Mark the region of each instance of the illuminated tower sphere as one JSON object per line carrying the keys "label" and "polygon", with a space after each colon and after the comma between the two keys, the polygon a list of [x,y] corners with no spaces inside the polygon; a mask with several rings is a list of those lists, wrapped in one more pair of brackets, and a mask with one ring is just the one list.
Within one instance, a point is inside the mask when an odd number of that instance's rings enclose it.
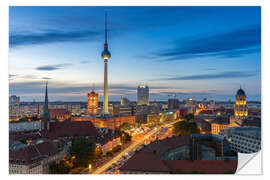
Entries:
{"label": "illuminated tower sphere", "polygon": [[246,102],[246,95],[243,89],[240,87],[241,88],[237,91],[236,95],[236,99],[234,107],[234,113],[236,118],[240,118],[240,119],[245,117],[248,116],[248,106]]}
{"label": "illuminated tower sphere", "polygon": [[104,63],[104,88],[103,105],[103,113],[105,114],[109,114],[108,101],[108,66],[107,68],[108,61],[111,56],[111,55],[108,49],[107,36],[107,12],[105,15],[105,38],[104,49],[101,55],[102,59],[103,57]]}
{"label": "illuminated tower sphere", "polygon": [[98,111],[98,93],[95,93],[93,89],[90,94],[89,92],[88,94],[88,103],[87,114],[92,115],[97,115]]}

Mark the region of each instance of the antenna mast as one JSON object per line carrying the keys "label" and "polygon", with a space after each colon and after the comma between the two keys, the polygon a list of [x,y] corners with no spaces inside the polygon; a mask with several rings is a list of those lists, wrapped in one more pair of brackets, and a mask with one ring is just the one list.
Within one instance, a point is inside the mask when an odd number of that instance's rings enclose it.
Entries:
{"label": "antenna mast", "polygon": [[105,13],[105,44],[107,44],[107,10]]}

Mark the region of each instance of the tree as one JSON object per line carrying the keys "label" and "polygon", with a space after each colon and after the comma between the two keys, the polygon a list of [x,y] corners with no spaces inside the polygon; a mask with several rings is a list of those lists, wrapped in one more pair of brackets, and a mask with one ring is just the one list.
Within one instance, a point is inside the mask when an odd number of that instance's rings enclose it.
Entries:
{"label": "tree", "polygon": [[28,120],[29,119],[25,116],[21,118],[17,121],[14,122],[27,122]]}
{"label": "tree", "polygon": [[120,137],[120,141],[122,144],[126,144],[124,143],[130,142],[132,137],[127,133],[125,132],[123,132]]}
{"label": "tree", "polygon": [[25,137],[23,137],[19,139],[20,142],[24,144],[27,144],[27,138]]}
{"label": "tree", "polygon": [[224,155],[225,156],[237,156],[237,153],[233,151],[227,151],[229,152],[225,152]]}
{"label": "tree", "polygon": [[80,138],[76,138],[72,139],[72,144],[69,149],[69,152],[71,156],[75,157],[74,161],[73,162],[75,167],[89,167],[87,166],[91,163],[92,165],[95,161],[95,150],[96,146],[95,143],[88,141],[85,139],[81,137]]}
{"label": "tree", "polygon": [[68,174],[71,168],[67,166],[66,165],[64,160],[62,160],[58,163],[54,162],[52,164],[51,163],[49,167],[50,169],[50,173],[53,174]]}
{"label": "tree", "polygon": [[31,121],[37,121],[41,119],[37,117],[39,116],[35,115],[31,117]]}
{"label": "tree", "polygon": [[188,114],[186,115],[182,118],[186,121],[189,121],[193,119],[194,119],[194,115],[192,114]]}
{"label": "tree", "polygon": [[227,170],[222,173],[224,174],[234,174],[235,172],[231,170]]}
{"label": "tree", "polygon": [[119,145],[115,147],[112,149],[113,154],[114,153],[119,152],[121,150],[121,146]]}
{"label": "tree", "polygon": [[174,135],[178,136],[180,135],[184,135],[195,134],[200,133],[200,130],[197,126],[195,122],[190,122],[183,120],[185,121],[182,121],[178,122],[173,125],[173,131]]}
{"label": "tree", "polygon": [[130,123],[126,122],[122,123],[119,127],[120,132],[121,131],[130,130],[132,126],[131,125]]}
{"label": "tree", "polygon": [[103,154],[103,152],[101,148],[102,147],[97,146],[95,147],[94,156],[95,161],[96,160],[101,158]]}

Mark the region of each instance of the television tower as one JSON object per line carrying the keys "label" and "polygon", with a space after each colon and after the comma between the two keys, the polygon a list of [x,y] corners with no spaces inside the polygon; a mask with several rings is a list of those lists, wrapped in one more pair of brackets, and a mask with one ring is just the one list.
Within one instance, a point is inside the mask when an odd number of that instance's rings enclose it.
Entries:
{"label": "television tower", "polygon": [[104,49],[101,55],[104,61],[104,87],[103,104],[103,113],[104,115],[109,114],[108,101],[108,61],[111,56],[111,55],[108,49],[107,36],[107,12],[105,12],[105,38]]}

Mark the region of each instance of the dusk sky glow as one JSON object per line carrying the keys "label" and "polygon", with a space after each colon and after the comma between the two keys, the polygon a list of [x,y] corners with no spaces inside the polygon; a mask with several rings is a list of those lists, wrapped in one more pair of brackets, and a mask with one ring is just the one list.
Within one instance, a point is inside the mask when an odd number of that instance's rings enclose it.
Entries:
{"label": "dusk sky glow", "polygon": [[109,85],[109,100],[120,100],[121,95],[136,101],[136,88],[141,82],[145,82],[150,87],[150,100],[166,100],[169,94],[177,94],[177,98],[181,100],[191,97],[200,100],[204,98],[219,100],[232,100],[240,84],[247,94],[247,100],[260,100],[261,96],[261,11],[260,7],[70,7],[21,7],[10,7],[9,34],[9,87],[10,95],[14,94],[20,96],[22,101],[44,101],[45,84],[48,80],[49,101],[86,101],[88,93],[95,83],[95,89],[100,95],[98,100],[102,101],[104,64],[101,55],[104,43],[104,12],[108,10],[108,44],[112,56],[108,63]]}

